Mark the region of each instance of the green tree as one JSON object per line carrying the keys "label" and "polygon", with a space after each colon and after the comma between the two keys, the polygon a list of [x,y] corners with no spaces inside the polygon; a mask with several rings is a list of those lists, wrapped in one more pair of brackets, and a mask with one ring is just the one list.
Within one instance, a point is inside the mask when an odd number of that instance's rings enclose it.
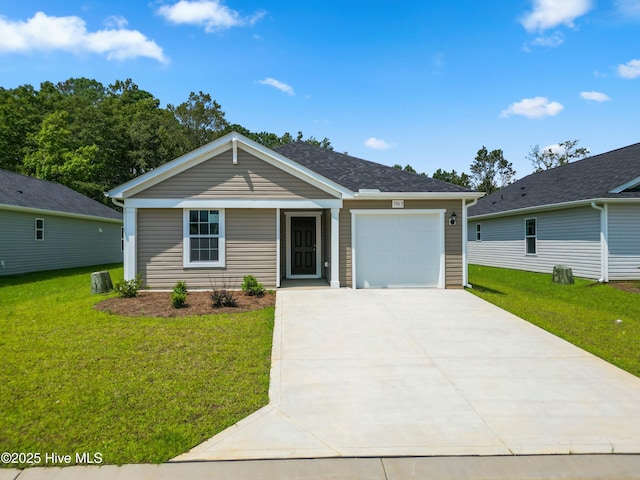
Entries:
{"label": "green tree", "polygon": [[533,164],[535,173],[564,165],[575,159],[581,159],[585,157],[590,153],[588,149],[584,147],[577,147],[579,140],[567,140],[555,146],[549,146],[543,150],[537,145],[533,146],[527,157]]}
{"label": "green tree", "polygon": [[96,145],[86,145],[75,148],[71,131],[68,127],[68,120],[69,114],[65,111],[60,110],[52,113],[44,118],[40,131],[35,135],[34,142],[37,149],[24,157],[24,167],[27,173],[41,179],[53,181],[67,186],[82,193],[91,195],[95,194],[96,185],[93,181],[95,168],[95,159],[99,150]]}
{"label": "green tree", "polygon": [[223,135],[226,131],[228,124],[225,115],[217,101],[212,100],[211,96],[200,91],[198,94],[191,92],[187,101],[175,106],[169,104],[167,108],[184,128],[185,146],[184,144],[185,153],[204,145]]}
{"label": "green tree", "polygon": [[432,178],[440,180],[457,185],[468,188],[472,187],[471,183],[471,179],[469,175],[463,172],[459,174],[454,169],[450,172],[440,169],[438,169],[432,176]]}
{"label": "green tree", "polygon": [[[392,168],[405,171],[412,173],[417,174],[417,171],[409,164],[408,164],[403,167],[399,164],[394,164],[392,167]],[[426,175],[423,173],[419,174],[422,175]]]}
{"label": "green tree", "polygon": [[513,182],[516,174],[511,162],[505,160],[502,149],[497,149],[489,152],[484,145],[477,153],[474,161],[470,166],[472,186],[477,190],[485,192],[489,194]]}

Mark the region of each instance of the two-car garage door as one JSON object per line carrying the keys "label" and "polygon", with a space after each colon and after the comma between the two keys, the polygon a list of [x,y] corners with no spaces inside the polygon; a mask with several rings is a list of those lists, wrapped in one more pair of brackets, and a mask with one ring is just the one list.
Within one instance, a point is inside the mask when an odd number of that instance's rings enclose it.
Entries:
{"label": "two-car garage door", "polygon": [[444,210],[352,210],[352,272],[356,288],[444,287]]}

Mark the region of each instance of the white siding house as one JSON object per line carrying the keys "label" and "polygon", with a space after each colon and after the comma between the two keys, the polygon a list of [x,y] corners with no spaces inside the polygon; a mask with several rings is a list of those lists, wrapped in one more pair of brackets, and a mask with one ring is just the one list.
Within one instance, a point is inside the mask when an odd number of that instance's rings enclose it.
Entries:
{"label": "white siding house", "polygon": [[122,215],[114,210],[64,186],[0,169],[0,276],[21,274],[30,272],[122,262]]}
{"label": "white siding house", "polygon": [[615,280],[640,280],[640,143],[528,176],[482,199],[469,210],[467,235],[469,263],[545,273],[551,273],[555,265],[570,266],[576,276],[604,281]]}

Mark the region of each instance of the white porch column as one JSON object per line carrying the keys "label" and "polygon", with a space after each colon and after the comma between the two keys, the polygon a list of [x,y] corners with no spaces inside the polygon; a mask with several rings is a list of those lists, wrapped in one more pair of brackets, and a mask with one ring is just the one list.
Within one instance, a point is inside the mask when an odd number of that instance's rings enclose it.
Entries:
{"label": "white porch column", "polygon": [[339,208],[331,208],[331,275],[330,284],[331,288],[340,288],[339,273],[340,268],[339,249]]}
{"label": "white porch column", "polygon": [[124,211],[124,280],[130,280],[134,279],[137,273],[136,263],[137,263],[136,255],[137,235],[137,209],[135,208],[125,206]]}

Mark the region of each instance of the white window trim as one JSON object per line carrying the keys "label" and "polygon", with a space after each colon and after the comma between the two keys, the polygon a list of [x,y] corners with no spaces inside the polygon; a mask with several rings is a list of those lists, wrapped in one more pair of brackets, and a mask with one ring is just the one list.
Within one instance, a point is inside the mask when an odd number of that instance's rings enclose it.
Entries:
{"label": "white window trim", "polygon": [[475,241],[477,242],[481,242],[482,240],[482,228],[481,223],[477,223],[476,225],[475,234]]}
{"label": "white window trim", "polygon": [[[525,218],[524,225],[524,246],[525,256],[537,256],[538,252],[537,238],[538,228],[537,221],[537,217],[529,217]],[[535,221],[535,235],[527,235],[527,223],[530,219]],[[535,239],[535,253],[528,253],[527,241],[530,237]]]}
{"label": "white window trim", "polygon": [[[34,237],[35,241],[44,241],[45,237],[45,222],[44,218],[37,217],[36,219],[35,217],[34,228]],[[38,229],[38,221],[42,221],[42,227]],[[38,238],[38,232],[42,232],[42,238]]]}
{"label": "white window trim", "polygon": [[[214,207],[183,209],[183,268],[221,268],[225,267],[225,211],[226,210]],[[190,262],[190,237],[191,239],[189,228],[189,212],[193,210],[217,210],[219,213],[219,231],[218,238],[219,260],[214,262]]]}

